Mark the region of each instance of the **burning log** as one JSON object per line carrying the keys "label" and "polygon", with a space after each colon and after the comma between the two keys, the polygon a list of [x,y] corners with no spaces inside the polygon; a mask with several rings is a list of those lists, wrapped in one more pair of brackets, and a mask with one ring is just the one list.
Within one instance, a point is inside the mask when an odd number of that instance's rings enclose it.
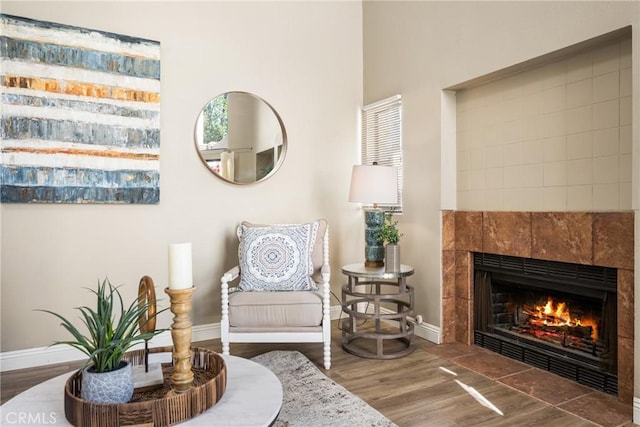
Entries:
{"label": "burning log", "polygon": [[518,334],[530,336],[538,340],[557,345],[562,347],[575,349],[596,356],[602,353],[605,348],[603,344],[599,341],[594,341],[589,337],[582,338],[577,336],[565,335],[559,334],[557,331],[555,332],[541,328],[521,324],[512,326],[511,330]]}
{"label": "burning log", "polygon": [[589,326],[577,326],[561,325],[557,326],[551,325],[544,325],[540,327],[544,332],[554,333],[563,336],[571,336],[576,337],[582,339],[590,339],[592,331],[592,328]]}
{"label": "burning log", "polygon": [[523,307],[522,311],[528,318],[526,322],[546,332],[553,333],[563,336],[574,336],[583,339],[590,339],[593,332],[592,326],[572,325],[566,324],[564,319],[559,319],[555,316],[550,314],[542,314],[537,310],[527,307]]}
{"label": "burning log", "polygon": [[532,308],[528,306],[523,306],[522,308],[522,312],[526,315],[530,317],[537,318],[541,318],[545,316],[544,314],[540,313],[540,311],[534,308]]}

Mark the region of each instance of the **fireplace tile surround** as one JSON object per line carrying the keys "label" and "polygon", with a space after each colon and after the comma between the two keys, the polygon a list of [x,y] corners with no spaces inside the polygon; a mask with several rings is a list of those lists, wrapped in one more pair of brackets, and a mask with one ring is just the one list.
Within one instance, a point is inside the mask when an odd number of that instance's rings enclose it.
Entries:
{"label": "fireplace tile surround", "polygon": [[634,212],[525,212],[481,211],[442,211],[442,339],[444,343],[457,342],[472,346],[473,329],[473,252],[480,252],[617,268],[618,272],[617,297],[618,311],[618,399],[621,403],[632,404],[633,388],[634,244]]}

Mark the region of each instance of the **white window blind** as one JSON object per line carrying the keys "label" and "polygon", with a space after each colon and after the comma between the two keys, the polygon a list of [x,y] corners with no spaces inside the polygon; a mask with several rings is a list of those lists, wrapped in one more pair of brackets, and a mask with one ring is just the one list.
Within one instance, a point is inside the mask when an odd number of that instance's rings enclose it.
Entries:
{"label": "white window blind", "polygon": [[362,131],[361,164],[370,165],[376,162],[380,165],[396,166],[398,174],[398,205],[379,205],[383,209],[392,209],[396,212],[402,212],[403,165],[401,121],[401,94],[364,106],[362,112]]}

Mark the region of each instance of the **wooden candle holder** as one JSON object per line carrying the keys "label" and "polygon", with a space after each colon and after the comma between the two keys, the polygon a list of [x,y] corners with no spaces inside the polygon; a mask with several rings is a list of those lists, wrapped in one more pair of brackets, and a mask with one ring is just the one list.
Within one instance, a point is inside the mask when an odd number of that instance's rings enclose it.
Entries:
{"label": "wooden candle holder", "polygon": [[170,296],[170,309],[174,316],[173,322],[171,326],[171,333],[173,344],[173,356],[174,362],[173,373],[171,377],[173,388],[176,393],[183,393],[189,390],[192,386],[194,375],[192,369],[191,359],[192,353],[191,349],[192,331],[192,325],[189,314],[191,310],[191,296],[195,289],[195,286],[187,289],[175,289],[165,288],[165,292]]}

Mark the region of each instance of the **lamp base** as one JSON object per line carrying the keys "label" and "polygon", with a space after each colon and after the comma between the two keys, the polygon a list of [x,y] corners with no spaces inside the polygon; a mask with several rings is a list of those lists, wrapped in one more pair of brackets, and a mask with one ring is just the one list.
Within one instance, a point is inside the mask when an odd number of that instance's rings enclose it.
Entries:
{"label": "lamp base", "polygon": [[383,243],[378,236],[379,231],[384,222],[384,211],[380,209],[365,209],[365,267],[382,267],[384,264],[384,248]]}
{"label": "lamp base", "polygon": [[366,266],[364,267],[373,268],[379,268],[384,266],[384,261],[372,261],[366,260],[364,264]]}

